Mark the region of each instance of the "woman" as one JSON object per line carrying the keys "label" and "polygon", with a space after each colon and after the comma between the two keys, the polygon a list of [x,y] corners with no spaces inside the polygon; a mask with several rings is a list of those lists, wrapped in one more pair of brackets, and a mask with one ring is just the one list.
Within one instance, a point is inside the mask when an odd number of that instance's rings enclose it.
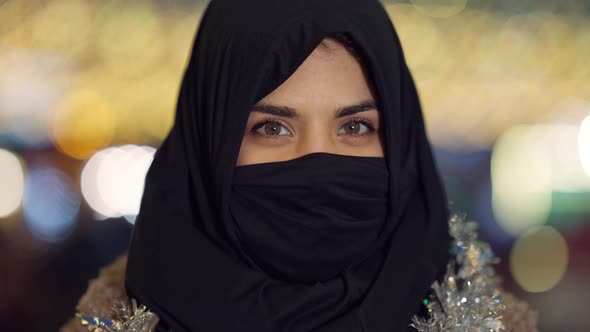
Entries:
{"label": "woman", "polygon": [[[400,42],[383,7],[377,0],[211,0],[203,16],[182,83],[174,126],[156,154],[145,181],[145,190],[127,256],[119,259],[93,282],[78,307],[80,318],[63,329],[91,328],[116,331],[345,331],[472,330],[485,328],[496,332],[511,324],[505,317],[502,322],[507,296],[501,297],[487,272],[488,260],[472,267],[456,249],[449,255],[449,246],[485,253],[485,248],[472,241],[475,235],[460,218],[450,218],[447,201],[425,132],[419,98],[403,56]],[[456,305],[440,308],[445,302],[443,290],[449,290],[455,277],[470,278],[479,287],[446,292],[450,296],[472,295]],[[516,324],[527,324],[527,313],[512,315]],[[134,308],[106,310],[122,300]],[[534,330],[534,326],[513,325],[512,329]]]}

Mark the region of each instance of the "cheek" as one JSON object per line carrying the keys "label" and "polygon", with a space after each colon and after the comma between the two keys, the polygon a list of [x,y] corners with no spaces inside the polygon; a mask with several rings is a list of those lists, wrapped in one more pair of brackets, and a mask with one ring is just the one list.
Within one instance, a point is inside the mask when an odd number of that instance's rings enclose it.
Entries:
{"label": "cheek", "polygon": [[338,153],[343,154],[350,155],[363,156],[380,157],[384,156],[384,147],[381,139],[377,133],[365,139],[346,138],[347,141],[342,141],[339,145]]}

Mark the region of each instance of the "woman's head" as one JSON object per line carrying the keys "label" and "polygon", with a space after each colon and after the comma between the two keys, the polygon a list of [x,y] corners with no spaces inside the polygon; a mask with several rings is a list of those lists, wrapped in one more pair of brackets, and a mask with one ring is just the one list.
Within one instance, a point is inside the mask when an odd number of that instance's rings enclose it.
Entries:
{"label": "woman's head", "polygon": [[[397,331],[405,329],[428,287],[446,266],[448,253],[447,204],[425,131],[418,95],[394,28],[381,2],[377,0],[212,0],[203,15],[182,82],[174,125],[154,158],[146,178],[143,198],[129,250],[126,278],[127,292],[160,316],[163,323],[176,330],[231,331]],[[361,57],[356,56],[347,39],[331,38],[337,31],[349,35]],[[298,116],[272,115],[259,111],[285,111],[286,106]],[[269,116],[282,121],[258,126]],[[253,129],[263,136],[251,135]]]}
{"label": "woman's head", "polygon": [[256,103],[250,112],[236,165],[243,165],[288,160],[315,152],[326,152],[343,155],[380,157],[384,155],[380,115],[373,88],[360,57],[349,37],[344,34],[336,33],[325,38],[289,78],[276,89]]}

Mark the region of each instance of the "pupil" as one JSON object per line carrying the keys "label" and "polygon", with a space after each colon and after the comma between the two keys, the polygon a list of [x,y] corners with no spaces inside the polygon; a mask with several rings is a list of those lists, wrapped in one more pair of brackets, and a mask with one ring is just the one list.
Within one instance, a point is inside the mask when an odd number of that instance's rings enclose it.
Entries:
{"label": "pupil", "polygon": [[358,133],[359,129],[359,127],[357,123],[355,122],[350,122],[348,126],[346,128],[348,133],[350,134],[354,134]]}
{"label": "pupil", "polygon": [[280,129],[276,122],[270,122],[265,125],[265,130],[266,134],[270,135],[274,135],[279,132],[280,132],[279,129]]}

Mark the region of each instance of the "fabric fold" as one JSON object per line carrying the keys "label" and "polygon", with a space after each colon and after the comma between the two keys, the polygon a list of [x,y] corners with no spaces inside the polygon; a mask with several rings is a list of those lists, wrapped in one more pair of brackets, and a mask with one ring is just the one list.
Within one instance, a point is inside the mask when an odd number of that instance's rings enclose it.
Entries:
{"label": "fabric fold", "polygon": [[[418,95],[394,27],[381,3],[376,0],[307,0],[287,1],[265,0],[212,0],[203,14],[181,85],[173,127],[156,153],[146,178],[144,193],[130,243],[125,282],[127,293],[161,317],[157,330],[234,332],[297,331],[346,331],[388,332],[405,330],[434,279],[443,275],[449,255],[448,212],[446,195],[436,167],[426,133]],[[272,273],[270,242],[278,240],[256,236],[265,232],[235,222],[252,198],[244,192],[241,209],[235,190],[245,190],[237,182],[245,179],[236,176],[240,171],[235,165],[249,112],[254,104],[282,84],[303,62],[325,37],[337,32],[346,33],[355,42],[375,91],[384,134],[385,156],[382,164],[362,166],[388,175],[382,185],[386,192],[384,213],[379,212],[366,218],[382,225],[377,233],[372,229],[363,235],[364,241],[374,237],[374,243],[340,257],[337,249],[323,238],[312,246],[328,262],[344,261],[324,270],[305,270],[306,261],[299,266],[286,265]],[[328,202],[320,202],[316,213],[337,218],[339,213],[351,217],[333,225],[363,218],[363,214],[343,209],[330,213],[321,210]],[[355,190],[338,198],[353,203],[358,195]],[[321,186],[327,200],[334,194],[329,186]],[[278,215],[286,213],[278,209],[294,202],[284,201],[276,203]],[[378,195],[371,204],[381,202]],[[350,166],[358,159],[349,158]],[[302,216],[314,209],[301,211]]]}

